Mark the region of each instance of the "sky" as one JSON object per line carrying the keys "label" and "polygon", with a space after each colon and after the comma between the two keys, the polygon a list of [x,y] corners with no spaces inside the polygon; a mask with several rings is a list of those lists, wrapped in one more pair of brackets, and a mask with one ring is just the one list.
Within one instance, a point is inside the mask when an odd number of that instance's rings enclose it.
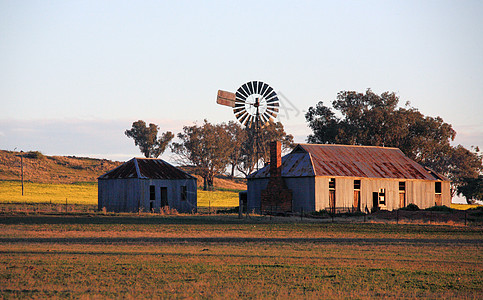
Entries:
{"label": "sky", "polygon": [[[0,150],[40,151],[47,155],[70,155],[103,158],[124,161],[141,154],[133,141],[123,134],[135,120],[158,124],[161,131],[181,132],[183,126],[203,123],[204,118],[213,123],[227,122],[235,119],[231,108],[215,104],[218,89],[234,92],[247,81],[258,80],[268,83],[279,94],[283,110],[279,118],[288,133],[294,134],[296,142],[304,142],[311,132],[303,116],[307,109],[321,101],[328,106],[336,97],[338,92],[350,90],[362,92],[369,88],[379,94],[386,91],[395,92],[400,98],[400,107],[408,101],[425,115],[441,117],[458,132],[453,145],[483,146],[483,1],[176,1],[31,1],[0,1]],[[169,161],[173,158],[168,151],[161,157]]]}

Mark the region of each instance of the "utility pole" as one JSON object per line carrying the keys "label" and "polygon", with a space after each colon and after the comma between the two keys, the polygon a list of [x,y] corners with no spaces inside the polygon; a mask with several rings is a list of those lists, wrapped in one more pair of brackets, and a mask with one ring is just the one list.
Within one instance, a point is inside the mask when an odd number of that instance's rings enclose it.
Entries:
{"label": "utility pole", "polygon": [[21,178],[22,192],[22,196],[24,196],[24,184],[23,167],[23,151],[20,151],[21,161]]}

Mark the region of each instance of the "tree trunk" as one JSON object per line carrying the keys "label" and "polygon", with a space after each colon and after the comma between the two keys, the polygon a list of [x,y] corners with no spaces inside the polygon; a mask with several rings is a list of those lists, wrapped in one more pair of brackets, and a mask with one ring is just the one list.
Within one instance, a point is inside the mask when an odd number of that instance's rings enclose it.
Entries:
{"label": "tree trunk", "polygon": [[207,179],[208,189],[211,191],[215,190],[214,189],[214,174],[209,174],[211,175],[208,175]]}
{"label": "tree trunk", "polygon": [[214,179],[214,175],[212,174],[206,174],[208,175],[203,176],[203,190],[206,191],[210,191],[214,190],[213,187]]}
{"label": "tree trunk", "polygon": [[207,176],[205,176],[207,175],[203,176],[203,190],[206,191],[207,191],[207,185],[208,187],[207,180]]}

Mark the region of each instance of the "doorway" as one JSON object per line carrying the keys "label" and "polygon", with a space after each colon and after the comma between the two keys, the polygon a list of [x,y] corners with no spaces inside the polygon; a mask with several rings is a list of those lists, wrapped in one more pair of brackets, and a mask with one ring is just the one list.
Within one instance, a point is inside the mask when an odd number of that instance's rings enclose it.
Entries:
{"label": "doorway", "polygon": [[360,195],[361,191],[361,181],[359,180],[354,180],[354,197],[353,206],[353,210],[358,212],[361,211]]}
{"label": "doorway", "polygon": [[336,189],[336,185],[335,178],[330,178],[329,181],[329,211],[334,214],[336,211],[336,193],[335,195]]}
{"label": "doorway", "polygon": [[354,197],[353,210],[359,212],[361,211],[360,194],[360,192],[359,190],[355,190],[354,193]]}
{"label": "doorway", "polygon": [[336,207],[335,190],[329,190],[329,208],[330,212],[334,214],[336,211]]}
{"label": "doorway", "polygon": [[376,212],[379,208],[379,193],[377,192],[373,192],[373,205],[372,212]]}
{"label": "doorway", "polygon": [[168,200],[167,191],[167,187],[160,187],[161,197],[161,208],[164,207],[168,206]]}

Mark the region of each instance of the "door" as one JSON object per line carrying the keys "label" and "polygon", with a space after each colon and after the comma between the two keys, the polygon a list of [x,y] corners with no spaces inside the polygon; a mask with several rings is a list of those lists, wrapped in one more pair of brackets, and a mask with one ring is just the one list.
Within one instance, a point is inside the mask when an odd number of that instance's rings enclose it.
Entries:
{"label": "door", "polygon": [[353,209],[356,211],[361,211],[360,195],[360,191],[359,190],[355,190],[354,193],[354,198]]}
{"label": "door", "polygon": [[438,206],[442,206],[442,195],[440,194],[435,194],[435,205]]}
{"label": "door", "polygon": [[335,190],[329,190],[329,209],[331,213],[335,213],[336,207]]}
{"label": "door", "polygon": [[377,192],[373,192],[373,205],[372,212],[376,212],[378,210],[379,206],[379,193]]}
{"label": "door", "polygon": [[405,193],[401,192],[399,194],[399,202],[400,200],[399,208],[407,207],[406,206],[406,200]]}
{"label": "door", "polygon": [[160,187],[161,193],[161,207],[169,206],[168,205],[167,188],[168,187]]}

